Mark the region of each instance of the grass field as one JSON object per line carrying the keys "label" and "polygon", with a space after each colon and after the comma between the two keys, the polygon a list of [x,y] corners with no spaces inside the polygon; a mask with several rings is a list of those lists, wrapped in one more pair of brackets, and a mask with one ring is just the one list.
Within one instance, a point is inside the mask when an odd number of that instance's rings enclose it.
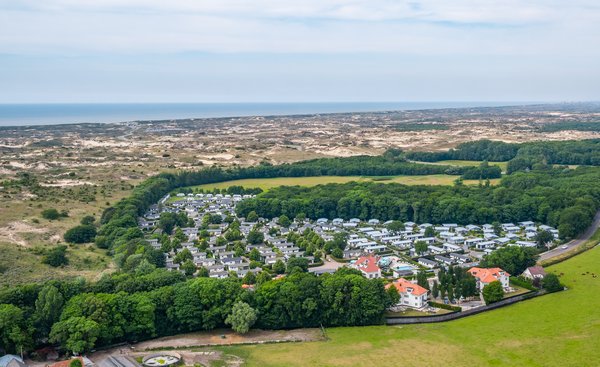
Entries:
{"label": "grass field", "polygon": [[[441,160],[443,161],[431,162],[419,162],[417,163],[430,164],[446,165],[461,166],[478,166],[483,162],[481,161],[456,160]],[[491,165],[496,165],[501,168],[503,172],[506,172],[508,162],[487,162]]]}
{"label": "grass field", "polygon": [[[363,182],[370,181],[374,181],[384,183],[399,183],[409,185],[452,185],[458,176],[440,174],[438,175],[400,176],[379,177],[359,176],[325,176],[303,177],[286,177],[270,178],[248,179],[235,180],[217,183],[195,186],[192,188],[210,190],[216,188],[221,189],[236,185],[250,188],[259,187],[264,190],[280,186],[291,186],[295,185],[306,186],[313,186],[321,184],[334,183],[344,183],[354,181],[359,181]],[[465,180],[464,183],[474,185],[480,182],[477,180]],[[499,183],[499,179],[491,180],[492,185]]]}
{"label": "grass field", "polygon": [[226,352],[240,356],[246,360],[246,366],[364,366],[394,365],[413,366],[536,366],[543,367],[556,366],[567,367],[599,366],[600,361],[600,277],[593,277],[593,273],[600,274],[600,248],[597,247],[564,262],[550,267],[548,271],[562,274],[561,279],[569,287],[568,291],[547,295],[496,310],[444,323],[417,325],[336,328],[326,329],[330,341],[225,348]]}

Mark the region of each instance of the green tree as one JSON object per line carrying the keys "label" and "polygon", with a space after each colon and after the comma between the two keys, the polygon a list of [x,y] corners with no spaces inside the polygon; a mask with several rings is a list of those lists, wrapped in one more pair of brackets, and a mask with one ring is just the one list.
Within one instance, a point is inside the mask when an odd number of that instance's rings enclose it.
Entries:
{"label": "green tree", "polygon": [[504,290],[500,281],[494,281],[484,286],[482,292],[483,298],[486,304],[489,304],[497,302],[503,299],[504,295]]}
{"label": "green tree", "polygon": [[388,287],[386,291],[388,299],[387,306],[389,307],[398,304],[400,300],[400,295],[397,288],[392,284],[392,285]]}
{"label": "green tree", "polygon": [[551,292],[555,292],[560,291],[564,289],[564,286],[561,284],[559,279],[557,275],[553,273],[548,273],[542,280],[542,286],[546,291]]}
{"label": "green tree", "polygon": [[272,267],[273,271],[277,274],[281,274],[285,273],[286,269],[286,266],[284,262],[280,259],[278,259],[273,265]]}
{"label": "green tree", "polygon": [[417,284],[422,287],[428,289],[429,289],[429,284],[426,272],[424,271],[419,271],[417,274]]}
{"label": "green tree", "polygon": [[415,251],[419,255],[424,253],[427,252],[428,248],[428,246],[426,242],[422,241],[416,241],[414,245]]}
{"label": "green tree", "polygon": [[250,244],[259,244],[263,242],[264,241],[264,237],[263,233],[256,230],[252,230],[248,233],[247,238],[247,242]]}
{"label": "green tree", "polygon": [[400,221],[393,221],[387,225],[387,228],[390,232],[397,233],[401,232],[405,230],[405,224]]}
{"label": "green tree", "polygon": [[83,367],[83,366],[80,359],[78,358],[73,358],[69,364],[69,367]]}
{"label": "green tree", "polygon": [[67,247],[63,245],[64,246],[58,246],[51,249],[47,251],[46,255],[42,258],[42,262],[49,265],[53,267],[57,267],[68,264],[68,258],[66,257]]}
{"label": "green tree", "polygon": [[57,209],[53,208],[49,208],[42,211],[41,214],[44,219],[51,220],[55,220],[60,218],[61,216]]}
{"label": "green tree", "polygon": [[256,276],[254,272],[250,272],[250,271],[246,273],[242,279],[242,282],[245,284],[255,284],[256,282]]}
{"label": "green tree", "polygon": [[512,275],[516,275],[520,274],[528,267],[535,265],[538,257],[536,249],[532,248],[525,248],[517,246],[507,246],[496,250],[485,256],[480,263],[480,266],[488,268],[493,267],[498,267],[506,271]]}
{"label": "green tree", "polygon": [[332,254],[335,258],[342,259],[343,257],[343,251],[339,248],[337,247],[333,249]]}
{"label": "green tree", "polygon": [[74,354],[79,354],[93,349],[100,334],[100,327],[98,323],[85,317],[79,316],[81,317],[71,317],[54,324],[50,334],[50,341],[59,343],[66,349]]}
{"label": "green tree", "polygon": [[497,236],[501,236],[502,232],[502,227],[500,222],[496,221],[495,220],[492,224],[492,227],[495,235]]}
{"label": "green tree", "polygon": [[191,261],[193,260],[193,256],[189,249],[185,248],[184,249],[180,251],[176,254],[174,258],[174,262],[180,264],[184,263],[186,261]]}
{"label": "green tree", "polygon": [[226,319],[224,323],[231,325],[233,330],[241,334],[247,333],[252,326],[253,326],[257,319],[257,313],[251,306],[244,302],[240,301],[234,304],[231,312]]}
{"label": "green tree", "polygon": [[196,265],[190,260],[186,260],[180,265],[180,269],[183,270],[186,276],[192,276],[196,271]]}
{"label": "green tree", "polygon": [[292,222],[291,221],[288,216],[285,215],[281,215],[278,220],[278,224],[281,226],[286,228],[290,226]]}
{"label": "green tree", "polygon": [[7,352],[20,352],[21,348],[26,349],[30,344],[31,340],[29,331],[27,327],[25,317],[23,311],[18,307],[11,304],[0,304],[0,349],[3,349]]}
{"label": "green tree", "polygon": [[538,231],[535,237],[535,240],[538,246],[538,247],[542,248],[546,246],[548,244],[554,241],[554,237],[552,233],[548,231],[544,230],[540,230],[542,231]]}
{"label": "green tree", "polygon": [[286,271],[288,274],[294,272],[294,271],[307,272],[308,270],[309,262],[307,258],[301,257],[291,257],[288,261]]}
{"label": "green tree", "polygon": [[249,212],[245,219],[246,219],[247,222],[251,222],[253,223],[258,221],[259,217],[256,211],[253,211]]}
{"label": "green tree", "polygon": [[435,230],[433,226],[429,226],[428,228],[427,226],[424,232],[424,236],[427,237],[435,237]]}
{"label": "green tree", "polygon": [[79,244],[84,243],[88,243],[93,241],[96,235],[96,228],[92,225],[80,225],[70,229],[65,233],[64,238],[66,242]]}
{"label": "green tree", "polygon": [[254,248],[250,251],[250,252],[248,256],[250,260],[256,261],[260,261],[261,259],[261,255],[258,249]]}
{"label": "green tree", "polygon": [[209,272],[207,268],[202,266],[198,268],[198,277],[209,277]]}
{"label": "green tree", "polygon": [[59,320],[64,304],[64,299],[62,295],[56,287],[50,284],[43,287],[39,293],[35,303],[35,310],[33,316],[34,323],[36,330],[39,334],[44,336],[49,334],[50,331],[53,324]]}
{"label": "green tree", "polygon": [[435,280],[434,279],[431,292],[432,296],[434,299],[438,298],[439,294],[439,286],[437,281]]}

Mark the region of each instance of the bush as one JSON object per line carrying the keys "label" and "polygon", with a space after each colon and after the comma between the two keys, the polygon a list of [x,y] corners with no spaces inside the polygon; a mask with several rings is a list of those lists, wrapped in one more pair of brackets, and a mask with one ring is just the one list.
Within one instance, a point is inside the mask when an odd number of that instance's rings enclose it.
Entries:
{"label": "bush", "polygon": [[60,218],[60,214],[57,209],[53,208],[49,208],[51,209],[46,209],[41,212],[41,214],[44,219],[51,220],[55,220]]}
{"label": "bush", "polygon": [[51,266],[56,267],[68,264],[68,260],[66,256],[67,246],[58,246],[48,251],[44,257],[43,256],[42,262]]}
{"label": "bush", "polygon": [[521,277],[510,277],[510,283],[523,288],[533,291],[537,290],[537,289],[528,279]]}
{"label": "bush", "polygon": [[435,302],[433,301],[429,301],[428,304],[429,306],[452,311],[457,312],[461,312],[462,310],[462,308],[458,306],[454,306],[442,303]]}
{"label": "bush", "polygon": [[504,290],[502,284],[498,281],[494,281],[483,287],[482,294],[486,305],[500,301],[504,298]]}
{"label": "bush", "polygon": [[96,228],[92,225],[80,225],[70,229],[65,233],[64,238],[66,242],[73,243],[85,243],[92,242],[96,235]]}
{"label": "bush", "polygon": [[545,290],[549,292],[555,292],[560,291],[564,289],[564,286],[561,284],[559,279],[557,275],[552,273],[549,273],[544,277],[542,281],[542,285]]}

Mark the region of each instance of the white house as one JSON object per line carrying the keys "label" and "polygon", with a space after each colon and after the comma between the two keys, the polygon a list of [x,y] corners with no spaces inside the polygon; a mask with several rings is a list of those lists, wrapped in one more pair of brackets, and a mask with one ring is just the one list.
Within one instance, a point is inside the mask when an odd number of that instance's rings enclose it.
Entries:
{"label": "white house", "polygon": [[473,267],[468,270],[477,280],[479,290],[482,291],[485,286],[495,281],[500,281],[504,289],[509,288],[509,280],[510,274],[500,268],[485,268]]}
{"label": "white house", "polygon": [[401,306],[406,306],[419,309],[427,305],[428,290],[403,278],[401,278],[391,283],[386,285],[386,290],[393,286],[397,289],[400,296],[400,299],[398,305]]}
{"label": "white house", "polygon": [[370,254],[369,256],[364,256],[357,259],[355,263],[350,266],[362,272],[365,277],[370,279],[377,278],[381,278],[381,270],[378,264],[379,258]]}

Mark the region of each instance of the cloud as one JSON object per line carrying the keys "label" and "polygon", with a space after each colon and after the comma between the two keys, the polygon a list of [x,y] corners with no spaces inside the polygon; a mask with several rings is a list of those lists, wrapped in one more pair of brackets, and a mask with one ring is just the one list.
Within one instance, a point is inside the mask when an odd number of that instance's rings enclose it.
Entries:
{"label": "cloud", "polygon": [[33,54],[56,53],[60,54],[105,53],[254,52],[281,53],[349,53],[374,52],[421,54],[441,54],[452,52],[503,54],[570,52],[598,52],[579,46],[597,39],[600,28],[600,8],[594,0],[561,1],[555,0],[505,0],[501,1],[477,0],[433,0],[411,1],[371,0],[314,0],[292,1],[270,0],[170,0],[98,0],[92,1],[68,0],[0,0],[0,52]]}

